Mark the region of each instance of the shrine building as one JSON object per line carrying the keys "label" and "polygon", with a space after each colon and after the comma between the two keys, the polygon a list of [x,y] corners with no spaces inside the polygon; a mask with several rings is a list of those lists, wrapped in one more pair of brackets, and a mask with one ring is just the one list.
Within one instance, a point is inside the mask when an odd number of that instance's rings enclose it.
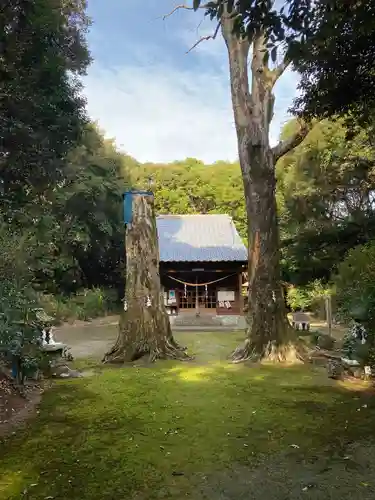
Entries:
{"label": "shrine building", "polygon": [[161,215],[157,217],[160,261],[160,276],[165,302],[172,326],[226,326],[244,328],[244,298],[242,294],[243,282],[243,273],[247,269],[248,253],[235,227],[232,218],[227,215],[219,214],[215,215]]}

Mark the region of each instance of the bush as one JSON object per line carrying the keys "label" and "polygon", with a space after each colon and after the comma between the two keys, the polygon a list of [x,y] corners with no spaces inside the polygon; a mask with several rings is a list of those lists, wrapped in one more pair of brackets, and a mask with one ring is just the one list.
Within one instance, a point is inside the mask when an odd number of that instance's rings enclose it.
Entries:
{"label": "bush", "polygon": [[287,293],[287,302],[292,311],[305,310],[309,308],[311,302],[306,289],[302,288],[293,287],[289,287]]}
{"label": "bush", "polygon": [[344,356],[349,359],[354,359],[360,362],[363,367],[367,365],[374,369],[375,369],[375,349],[374,334],[368,332],[359,322],[353,322],[345,335],[343,340],[342,351]]}
{"label": "bush", "polygon": [[49,295],[41,295],[41,301],[47,313],[53,317],[56,324],[77,319],[85,321],[119,311],[120,305],[116,290],[102,290],[98,288],[93,289],[86,289],[82,290],[76,294],[69,297]]}
{"label": "bush", "polygon": [[289,287],[287,294],[287,302],[292,311],[303,310],[315,310],[322,306],[325,297],[329,294],[331,294],[331,290],[327,286],[323,285],[321,281],[316,280],[311,283],[305,287],[295,287],[293,286]]}
{"label": "bush", "polygon": [[22,383],[25,376],[29,375],[37,369],[41,360],[41,354],[40,347],[42,331],[50,320],[41,306],[36,293],[29,284],[33,280],[30,273],[31,245],[30,235],[24,235],[11,230],[8,225],[0,222],[0,244],[1,248],[0,261],[0,354],[3,361],[17,367],[17,382]]}
{"label": "bush", "polygon": [[354,319],[362,323],[369,332],[375,332],[375,243],[373,242],[365,245],[356,247],[350,251],[344,261],[339,265],[337,274],[334,279],[336,291],[336,301],[340,317],[346,320]]}
{"label": "bush", "polygon": [[4,280],[0,282],[0,352],[3,358],[7,362],[17,366],[17,374],[18,382],[22,383],[25,376],[29,375],[37,370],[41,361],[42,355],[40,348],[42,331],[49,322],[49,318],[40,306],[35,293],[32,289],[16,281]]}
{"label": "bush", "polygon": [[332,350],[334,348],[336,341],[333,337],[327,334],[322,333],[318,331],[316,331],[311,334],[310,338],[313,345],[317,346],[322,349],[328,350]]}

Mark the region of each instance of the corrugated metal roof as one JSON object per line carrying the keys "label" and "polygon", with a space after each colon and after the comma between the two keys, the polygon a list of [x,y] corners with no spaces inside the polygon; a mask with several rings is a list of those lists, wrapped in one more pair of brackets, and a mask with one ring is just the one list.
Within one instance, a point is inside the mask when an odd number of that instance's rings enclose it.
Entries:
{"label": "corrugated metal roof", "polygon": [[217,214],[219,215],[163,215],[157,217],[157,225],[159,242],[160,262],[176,262],[180,261],[191,262],[228,261],[234,261],[247,262],[247,250],[240,237],[231,218],[227,215]]}

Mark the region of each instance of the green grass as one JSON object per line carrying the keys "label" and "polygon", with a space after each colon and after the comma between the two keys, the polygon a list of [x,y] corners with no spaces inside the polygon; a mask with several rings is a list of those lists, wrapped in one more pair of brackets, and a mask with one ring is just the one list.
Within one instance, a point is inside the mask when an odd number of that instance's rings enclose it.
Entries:
{"label": "green grass", "polygon": [[[26,428],[0,445],[0,498],[12,500],[23,498],[37,500],[49,497],[55,500],[129,500],[228,498],[219,496],[204,496],[200,488],[207,478],[235,468],[250,470],[266,456],[282,452],[297,463],[303,457],[344,452],[348,442],[373,439],[374,429],[375,405],[369,400],[367,410],[357,411],[363,403],[357,394],[329,381],[323,371],[309,367],[281,368],[269,366],[255,367],[227,364],[225,357],[241,335],[221,332],[216,334],[204,333],[178,334],[178,340],[189,344],[190,349],[198,354],[197,360],[191,363],[160,362],[151,367],[105,368],[92,377],[59,382],[45,394],[39,416]],[[96,364],[91,360],[80,367],[92,368]]]}

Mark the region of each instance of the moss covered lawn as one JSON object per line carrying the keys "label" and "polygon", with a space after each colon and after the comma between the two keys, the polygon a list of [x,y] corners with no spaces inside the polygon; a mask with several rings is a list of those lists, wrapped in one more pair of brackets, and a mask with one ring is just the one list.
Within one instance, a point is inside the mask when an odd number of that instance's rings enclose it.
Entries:
{"label": "moss covered lawn", "polygon": [[58,382],[44,396],[39,415],[24,429],[0,443],[0,499],[104,500],[203,499],[228,499],[350,498],[374,498],[375,472],[375,454],[372,450],[375,436],[375,406],[372,395],[358,386],[357,390],[328,380],[323,369],[306,366],[294,368],[252,367],[226,363],[225,356],[239,340],[240,334],[225,333],[181,332],[175,336],[198,355],[192,363],[159,362],[153,366],[111,367],[95,369],[96,360],[80,361],[79,366],[94,369],[94,376]]}

